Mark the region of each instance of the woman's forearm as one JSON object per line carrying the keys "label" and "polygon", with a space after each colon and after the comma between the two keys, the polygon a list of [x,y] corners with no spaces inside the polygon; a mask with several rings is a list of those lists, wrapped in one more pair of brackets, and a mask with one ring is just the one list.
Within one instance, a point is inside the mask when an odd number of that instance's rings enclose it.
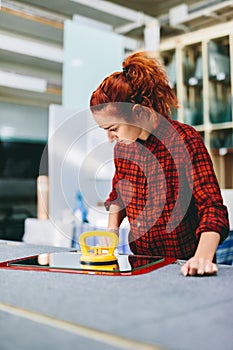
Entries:
{"label": "woman's forearm", "polygon": [[201,235],[197,249],[194,256],[197,258],[203,258],[212,261],[219,243],[220,239],[220,235],[216,232],[209,231],[211,232],[203,232]]}
{"label": "woman's forearm", "polygon": [[108,225],[108,229],[111,230],[118,230],[123,220],[126,216],[126,214],[125,209],[121,209],[119,206],[112,204],[109,209]]}

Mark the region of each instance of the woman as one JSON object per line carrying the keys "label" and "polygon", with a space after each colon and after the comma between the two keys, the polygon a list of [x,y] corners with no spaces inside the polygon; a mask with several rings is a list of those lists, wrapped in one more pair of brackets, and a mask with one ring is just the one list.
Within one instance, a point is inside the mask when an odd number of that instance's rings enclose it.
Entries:
{"label": "woman", "polygon": [[112,190],[106,202],[106,207],[109,212],[108,230],[118,232],[122,220],[127,216],[130,224],[129,243],[133,254],[167,256],[187,260],[180,270],[185,275],[193,275],[214,274],[218,271],[215,261],[215,253],[219,243],[223,241],[228,235],[229,227],[227,210],[223,203],[220,191],[210,157],[201,138],[194,128],[171,119],[172,108],[178,108],[178,101],[170,86],[165,72],[157,60],[145,52],[137,52],[127,57],[122,64],[124,71],[114,73],[105,79],[92,94],[90,104],[93,115],[100,127],[104,129],[110,142],[116,141],[114,152],[115,172],[112,183]]}

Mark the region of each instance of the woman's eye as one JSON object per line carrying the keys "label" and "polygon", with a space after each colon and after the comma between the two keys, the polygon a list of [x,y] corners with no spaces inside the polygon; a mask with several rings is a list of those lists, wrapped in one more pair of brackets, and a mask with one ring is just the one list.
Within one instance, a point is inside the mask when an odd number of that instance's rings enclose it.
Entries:
{"label": "woman's eye", "polygon": [[110,132],[114,132],[117,131],[117,128],[112,128],[114,129],[109,129]]}

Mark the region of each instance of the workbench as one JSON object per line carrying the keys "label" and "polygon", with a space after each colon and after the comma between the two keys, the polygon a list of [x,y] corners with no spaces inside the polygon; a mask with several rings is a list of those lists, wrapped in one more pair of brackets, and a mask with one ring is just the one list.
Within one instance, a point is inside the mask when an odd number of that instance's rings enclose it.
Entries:
{"label": "workbench", "polygon": [[[202,277],[182,277],[179,264],[172,264],[149,273],[136,276],[112,276],[86,275],[32,271],[23,271],[0,269],[0,350],[64,350],[68,349],[95,350],[136,349],[209,350],[233,350],[233,266],[219,265],[219,271],[217,276]],[[68,249],[26,244],[21,242],[0,241],[0,262],[32,255]]]}

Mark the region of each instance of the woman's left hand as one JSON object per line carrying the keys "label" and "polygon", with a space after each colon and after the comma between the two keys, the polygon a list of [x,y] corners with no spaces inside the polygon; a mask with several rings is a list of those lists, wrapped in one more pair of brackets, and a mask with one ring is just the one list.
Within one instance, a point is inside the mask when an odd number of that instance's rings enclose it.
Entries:
{"label": "woman's left hand", "polygon": [[189,276],[200,275],[198,276],[207,275],[213,275],[217,273],[218,269],[217,265],[211,261],[207,259],[202,258],[192,257],[183,265],[181,269],[181,273],[185,276],[191,275]]}

